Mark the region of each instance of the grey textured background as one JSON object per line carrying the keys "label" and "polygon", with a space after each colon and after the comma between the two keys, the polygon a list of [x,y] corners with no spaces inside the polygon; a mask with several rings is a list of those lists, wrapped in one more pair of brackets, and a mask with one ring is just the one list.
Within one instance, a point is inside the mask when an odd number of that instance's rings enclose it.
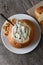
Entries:
{"label": "grey textured background", "polygon": [[[12,52],[8,51],[3,44],[1,40],[1,28],[3,23],[4,23],[5,19],[0,16],[0,65],[43,65],[43,36],[41,37],[41,40],[38,46],[37,46],[37,48],[31,52],[23,55],[17,55],[17,54],[13,54]],[[17,14],[17,13],[26,13],[26,10],[32,7],[32,4],[35,5],[37,3],[42,0],[0,0],[0,13],[2,12],[6,17],[8,17],[14,14]],[[31,3],[30,2],[31,1]],[[33,3],[31,4],[31,3]]]}

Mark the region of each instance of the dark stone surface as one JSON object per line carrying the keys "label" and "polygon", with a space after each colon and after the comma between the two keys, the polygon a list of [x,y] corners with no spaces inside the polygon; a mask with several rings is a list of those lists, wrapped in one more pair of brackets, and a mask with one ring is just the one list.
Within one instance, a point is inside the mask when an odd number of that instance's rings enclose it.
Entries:
{"label": "dark stone surface", "polygon": [[[21,55],[19,54],[20,55],[14,54],[6,49],[1,40],[1,30],[2,24],[3,24],[5,20],[0,16],[0,65],[43,65],[43,35],[40,42],[36,49],[29,53]],[[20,13],[26,13],[26,10],[31,7],[33,6],[31,5],[29,0],[0,0],[0,13],[2,13],[7,17],[8,17],[15,14]],[[39,2],[40,0],[32,0],[32,3],[34,1],[35,4]]]}

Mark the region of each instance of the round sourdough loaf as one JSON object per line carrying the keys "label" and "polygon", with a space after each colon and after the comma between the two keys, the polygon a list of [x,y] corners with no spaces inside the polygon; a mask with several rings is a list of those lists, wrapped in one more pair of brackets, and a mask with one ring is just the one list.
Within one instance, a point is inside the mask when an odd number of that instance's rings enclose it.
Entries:
{"label": "round sourdough loaf", "polygon": [[[21,23],[25,25],[26,24],[26,26],[29,26],[31,28],[30,35],[29,35],[29,32],[28,32],[28,37],[26,38],[26,40],[24,40],[23,42],[20,42],[16,40],[12,37],[12,27],[14,27],[12,25],[10,26],[10,30],[9,30],[8,39],[11,45],[12,45],[13,47],[16,47],[16,48],[22,48],[28,46],[29,44],[31,44],[32,41],[34,41],[35,35],[36,32],[35,31],[36,31],[36,28],[33,22],[31,22],[30,20],[26,20],[26,19],[20,20]],[[16,24],[16,21],[14,21],[14,24]],[[19,21],[18,21],[19,22]],[[29,38],[28,38],[29,37]]]}

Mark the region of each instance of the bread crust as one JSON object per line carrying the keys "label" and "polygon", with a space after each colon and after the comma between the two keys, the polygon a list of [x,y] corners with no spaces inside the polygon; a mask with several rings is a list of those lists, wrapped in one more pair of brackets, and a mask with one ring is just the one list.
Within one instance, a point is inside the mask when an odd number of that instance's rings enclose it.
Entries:
{"label": "bread crust", "polygon": [[20,21],[23,23],[25,23],[30,26],[32,30],[31,29],[29,40],[28,41],[24,43],[20,43],[14,40],[11,35],[12,25],[10,26],[10,30],[8,35],[8,39],[10,43],[13,47],[20,48],[26,47],[27,46],[33,41],[35,37],[35,32],[36,34],[35,30],[36,32],[36,28],[34,24],[35,23],[30,22],[32,21],[26,20],[25,19]]}
{"label": "bread crust", "polygon": [[35,9],[35,18],[36,16],[37,20],[43,11],[43,6],[41,6]]}

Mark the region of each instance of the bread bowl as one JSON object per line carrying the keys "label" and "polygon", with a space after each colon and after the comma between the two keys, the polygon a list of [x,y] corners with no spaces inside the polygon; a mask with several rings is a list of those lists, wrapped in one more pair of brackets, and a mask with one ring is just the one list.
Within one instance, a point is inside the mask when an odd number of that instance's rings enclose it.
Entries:
{"label": "bread bowl", "polygon": [[43,6],[41,6],[35,9],[35,16],[39,23],[41,28],[42,33],[43,35]]}
{"label": "bread bowl", "polygon": [[[17,20],[14,19],[12,21],[14,23],[14,26],[13,26],[10,24],[10,26],[9,26],[9,32],[7,36],[8,40],[12,46],[17,48],[22,48],[28,46],[34,39],[35,38],[35,34],[36,32],[35,31],[36,31],[36,27],[35,26],[34,23],[32,23],[30,20],[23,19],[23,20],[18,20],[18,23]],[[15,27],[16,25],[20,24],[21,27],[19,27],[21,29],[22,28],[22,30],[27,28],[28,30],[24,30],[27,31],[26,35],[24,35],[25,33],[23,35],[21,34],[21,38],[22,40],[21,41],[18,39],[19,36],[16,34],[17,33],[17,29],[15,33]],[[17,39],[16,40],[14,34],[17,35],[16,37],[17,37]],[[24,37],[22,37],[24,35],[27,38],[23,39]],[[24,32],[24,31],[21,31]],[[20,30],[19,30],[20,31]],[[27,35],[27,36],[26,36]]]}

